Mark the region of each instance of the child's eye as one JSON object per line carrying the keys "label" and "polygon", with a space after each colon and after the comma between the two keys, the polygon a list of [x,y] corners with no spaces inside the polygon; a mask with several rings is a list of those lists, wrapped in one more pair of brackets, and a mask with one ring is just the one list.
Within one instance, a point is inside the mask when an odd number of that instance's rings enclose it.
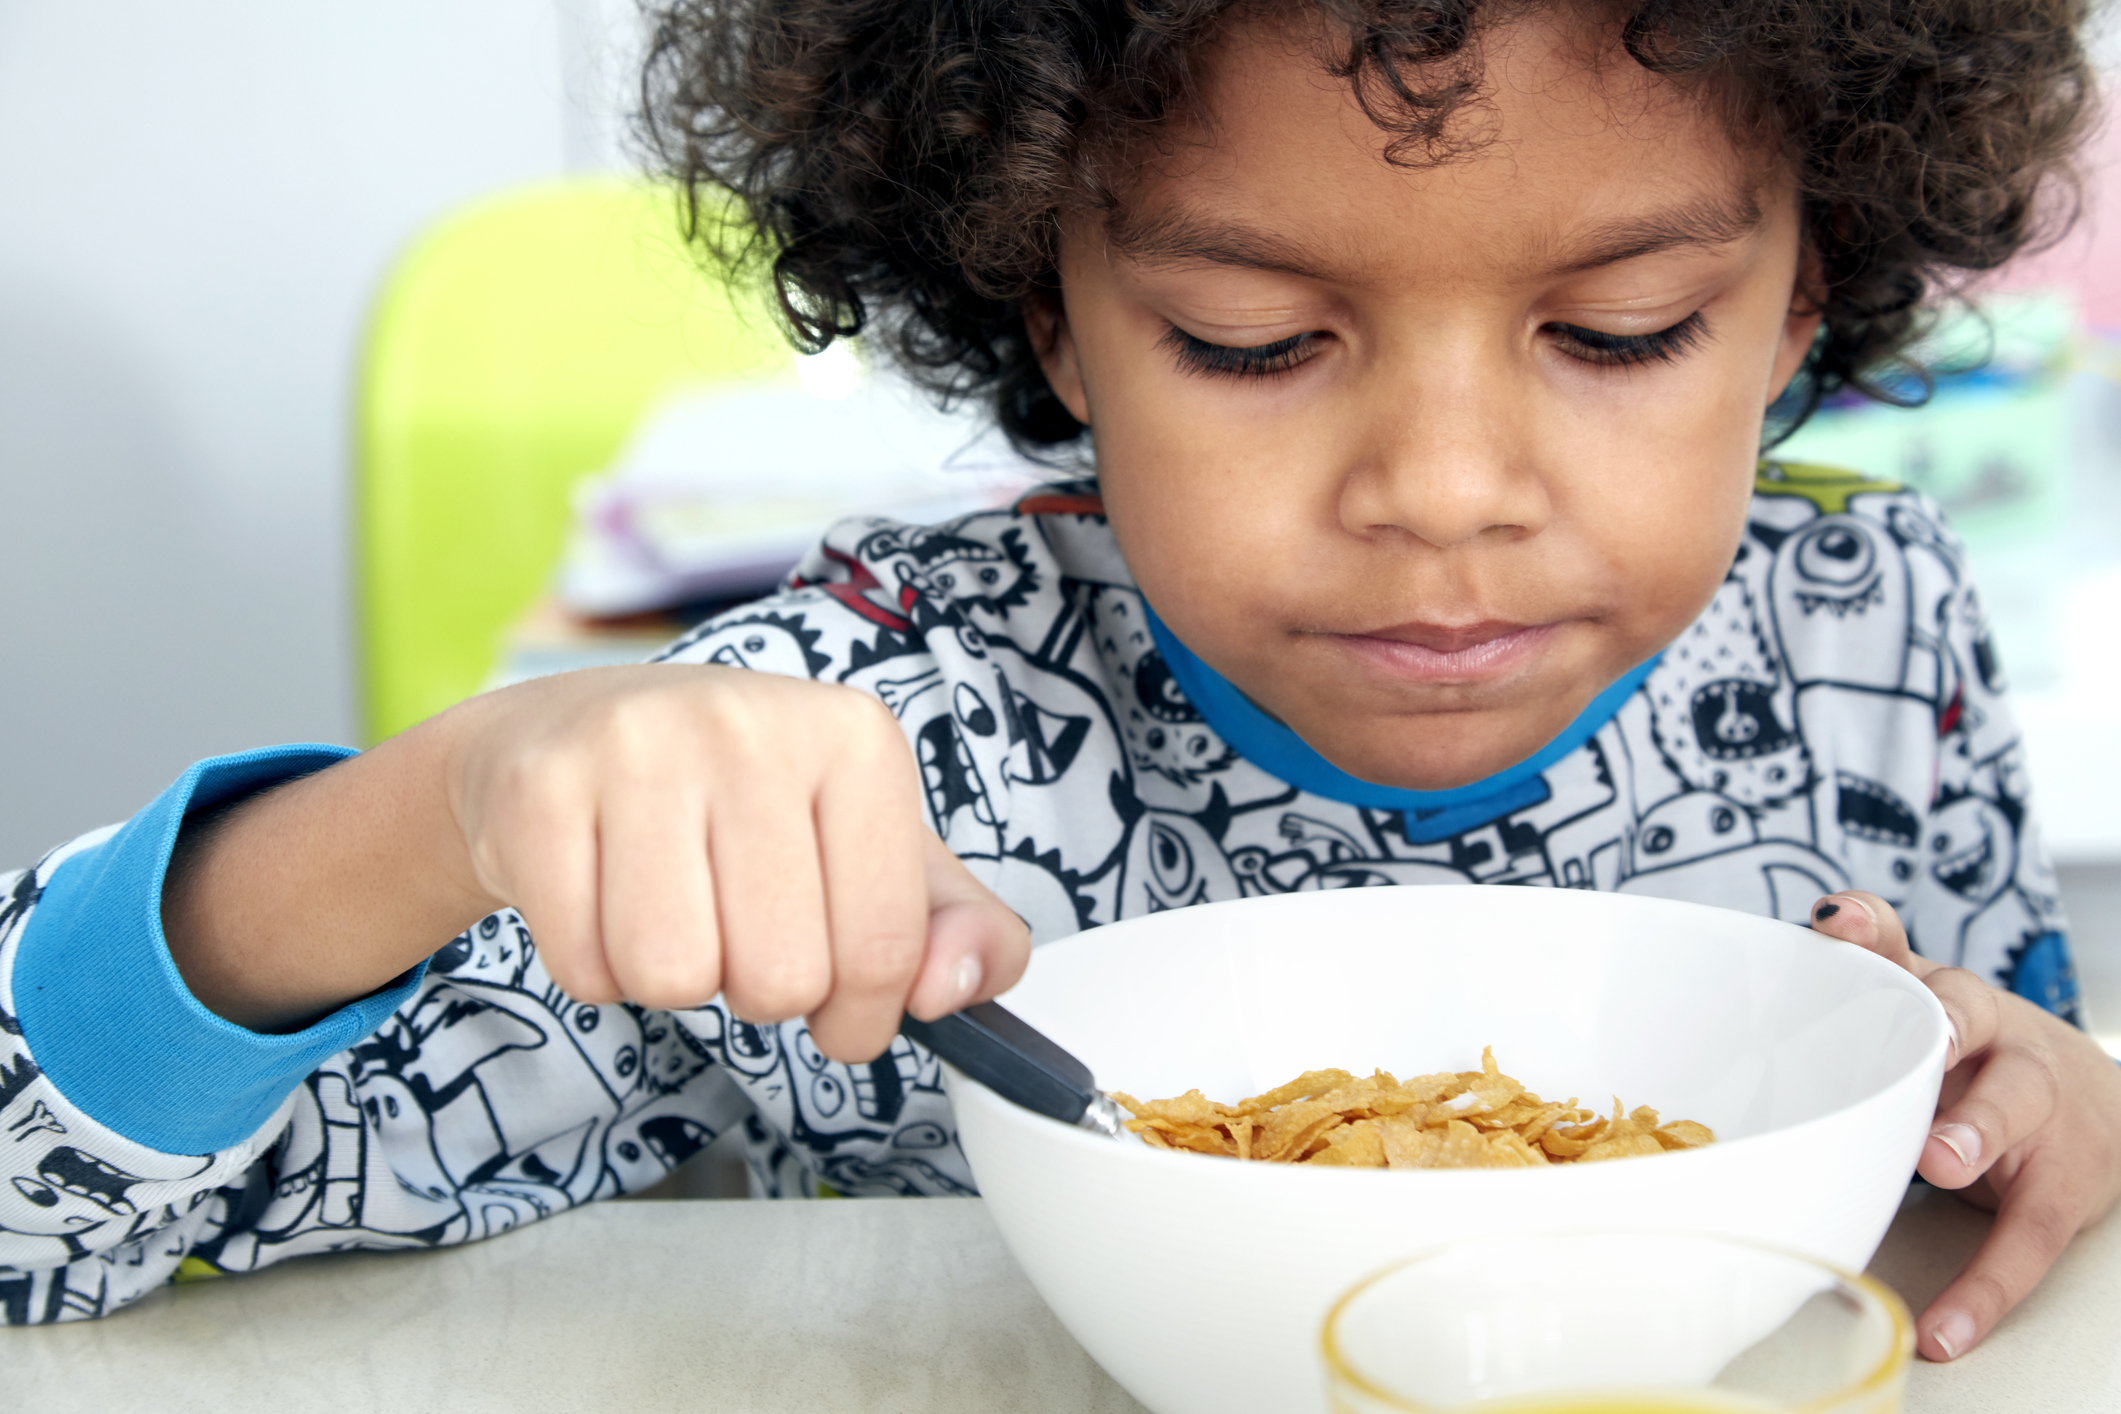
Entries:
{"label": "child's eye", "polygon": [[1558,336],[1569,356],[1590,364],[1604,366],[1639,366],[1653,361],[1672,362],[1696,346],[1705,336],[1706,330],[1702,315],[1697,311],[1668,328],[1640,335],[1620,335],[1563,323],[1552,323],[1543,327]]}
{"label": "child's eye", "polygon": [[1319,334],[1306,332],[1257,346],[1237,347],[1214,344],[1191,335],[1173,325],[1161,341],[1182,371],[1203,376],[1261,380],[1286,373],[1310,360]]}

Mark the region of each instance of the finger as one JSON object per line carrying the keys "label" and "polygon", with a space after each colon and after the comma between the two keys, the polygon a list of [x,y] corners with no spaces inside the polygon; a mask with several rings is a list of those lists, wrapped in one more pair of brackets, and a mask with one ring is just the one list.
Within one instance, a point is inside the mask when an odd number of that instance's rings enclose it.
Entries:
{"label": "finger", "polygon": [[721,938],[708,862],[705,797],[694,792],[635,780],[610,791],[598,820],[598,910],[602,925],[604,960],[628,999],[651,1008],[674,1009],[702,1006],[721,989]]}
{"label": "finger", "polygon": [[717,800],[709,828],[709,849],[722,944],[722,991],[731,1012],[757,1024],[784,1021],[817,1010],[831,993],[832,962],[813,800],[775,781],[750,790],[738,782]]}
{"label": "finger", "polygon": [[1984,1056],[1997,1042],[2003,1025],[2003,994],[1966,969],[1936,967],[1922,979],[1945,1011],[1949,1028],[1946,1067],[1948,1073],[1970,1059]]}
{"label": "finger", "polygon": [[1031,939],[1024,921],[981,884],[933,833],[924,829],[929,917],[926,955],[906,1010],[927,1021],[1006,991],[1019,979],[1030,957]]}
{"label": "finger", "polygon": [[1812,927],[1819,933],[1866,948],[1921,978],[1939,965],[1915,954],[1908,941],[1905,929],[1895,910],[1878,896],[1863,891],[1849,890],[1823,897],[1812,909]]}
{"label": "finger", "polygon": [[894,722],[883,726],[889,736],[860,751],[856,760],[838,763],[819,793],[816,819],[832,957],[831,996],[807,1018],[813,1041],[825,1056],[854,1064],[872,1059],[892,1043],[921,964],[929,926],[921,809],[916,769]]}
{"label": "finger", "polygon": [[1918,1349],[1930,1361],[1960,1358],[1987,1336],[1997,1322],[2032,1290],[2074,1236],[2083,1217],[2067,1179],[2036,1164],[2029,1164],[2012,1185],[1989,1233],[1965,1270],[1946,1287],[1917,1320]]}
{"label": "finger", "polygon": [[1986,1173],[1993,1163],[2034,1133],[2051,1118],[2060,1099],[2060,1080],[2050,1057],[2033,1048],[2007,1047],[1992,1052],[1963,1096],[1937,1115],[1917,1169],[1933,1186],[1960,1189]]}
{"label": "finger", "polygon": [[575,1001],[596,1006],[619,1001],[625,993],[605,961],[598,907],[599,851],[592,810],[586,804],[571,806],[550,799],[504,812],[478,851],[491,857],[479,869],[503,881],[502,889],[528,927],[541,962],[554,984]]}

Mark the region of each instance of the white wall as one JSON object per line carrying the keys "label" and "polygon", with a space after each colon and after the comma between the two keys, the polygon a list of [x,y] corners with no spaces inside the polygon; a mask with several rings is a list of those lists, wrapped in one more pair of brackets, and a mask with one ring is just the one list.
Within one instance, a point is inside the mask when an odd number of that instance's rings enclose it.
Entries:
{"label": "white wall", "polygon": [[0,614],[11,672],[0,686],[0,866],[19,864],[76,830],[129,814],[199,755],[281,740],[351,741],[354,727],[346,537],[349,402],[366,302],[395,250],[436,213],[493,188],[611,161],[619,129],[602,97],[631,53],[629,0],[362,0],[359,4],[245,0],[0,0]]}

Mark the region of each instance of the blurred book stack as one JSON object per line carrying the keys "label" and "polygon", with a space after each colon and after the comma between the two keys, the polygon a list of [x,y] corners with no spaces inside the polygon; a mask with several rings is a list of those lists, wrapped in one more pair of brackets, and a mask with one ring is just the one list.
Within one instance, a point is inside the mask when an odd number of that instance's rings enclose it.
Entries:
{"label": "blurred book stack", "polygon": [[560,671],[641,661],[687,627],[772,591],[831,524],[851,515],[876,515],[923,524],[1008,503],[1039,479],[1043,469],[1021,458],[996,431],[968,412],[945,412],[903,381],[868,373],[843,344],[802,363],[798,381],[685,392],[652,409],[610,468],[577,488],[572,528],[550,594],[512,628],[490,687]]}

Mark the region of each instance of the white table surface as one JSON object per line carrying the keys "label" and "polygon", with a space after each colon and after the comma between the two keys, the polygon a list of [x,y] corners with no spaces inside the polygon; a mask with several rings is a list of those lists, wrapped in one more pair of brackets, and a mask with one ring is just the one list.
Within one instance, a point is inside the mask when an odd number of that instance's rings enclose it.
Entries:
{"label": "white table surface", "polygon": [[[105,1321],[0,1332],[0,1407],[11,1409],[301,1414],[445,1410],[452,1414],[544,1414],[548,1411],[800,1411],[811,1414],[1018,1410],[1049,1414],[1140,1410],[1059,1327],[1015,1265],[978,1199],[779,1203],[728,1201],[605,1204],[564,1215],[492,1241],[441,1252],[311,1258],[256,1275],[172,1287]],[[2040,1290],[1978,1350],[1953,1366],[1916,1365],[1906,1414],[2054,1414],[2121,1410],[2121,1226],[2111,1220],[2081,1237]],[[1989,1220],[1948,1195],[1914,1189],[1872,1269],[1920,1307],[1977,1246]]]}

